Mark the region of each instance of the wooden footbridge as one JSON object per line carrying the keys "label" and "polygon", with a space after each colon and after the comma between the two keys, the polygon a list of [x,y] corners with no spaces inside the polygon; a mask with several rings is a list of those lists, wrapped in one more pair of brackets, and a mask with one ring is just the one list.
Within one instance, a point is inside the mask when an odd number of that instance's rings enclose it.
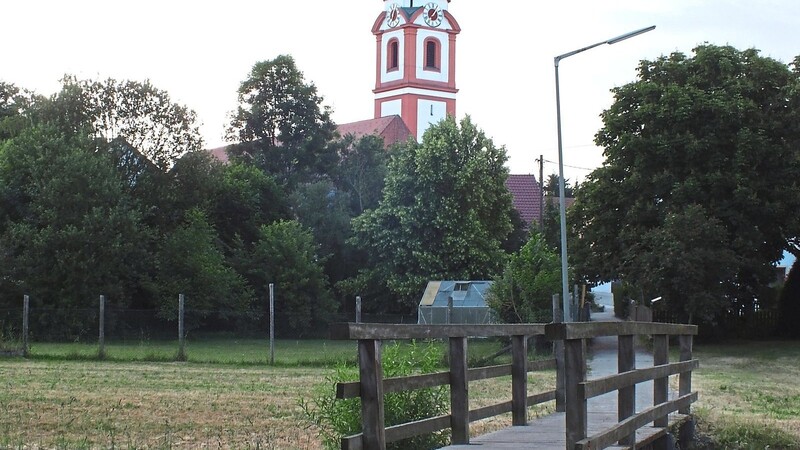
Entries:
{"label": "wooden footbridge", "polygon": [[[643,322],[585,322],[567,323],[503,325],[430,325],[338,324],[332,328],[332,338],[358,340],[360,382],[337,384],[337,397],[342,398],[361,398],[363,433],[342,439],[341,449],[385,449],[387,443],[450,428],[453,444],[447,450],[486,449],[579,449],[667,447],[674,437],[671,430],[680,429],[680,440],[691,439],[690,405],[697,399],[697,393],[691,391],[691,371],[700,365],[692,356],[693,336],[697,334],[697,326]],[[384,380],[381,364],[381,341],[398,339],[445,339],[449,341],[449,371]],[[450,414],[385,428],[383,397],[385,393],[440,386],[450,386]],[[512,363],[508,365],[476,368],[467,367],[467,337],[508,337],[511,342]],[[469,382],[507,375],[512,377],[511,400],[496,405],[469,410]],[[469,423],[508,412],[512,413],[512,427],[494,433],[471,438]],[[610,375],[594,370],[592,379],[587,379],[587,341],[600,342],[612,356],[598,365],[612,368]],[[527,385],[528,371],[556,369],[557,388],[552,391],[530,394]],[[555,359],[541,361],[528,361],[527,341],[530,336],[544,336],[555,344]],[[527,407],[555,399],[557,412],[528,423]],[[636,336],[652,336],[653,351],[644,368],[635,348]],[[669,336],[676,336],[680,346],[679,362],[669,363]],[[679,377],[678,393],[670,393],[669,376]]]}

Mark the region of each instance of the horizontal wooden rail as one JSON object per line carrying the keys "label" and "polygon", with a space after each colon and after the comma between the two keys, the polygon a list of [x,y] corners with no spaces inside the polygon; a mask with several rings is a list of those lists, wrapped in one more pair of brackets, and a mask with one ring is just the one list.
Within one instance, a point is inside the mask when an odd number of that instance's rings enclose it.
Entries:
{"label": "horizontal wooden rail", "polygon": [[[443,415],[393,426],[385,428],[386,442],[389,443],[413,437],[419,435],[432,433],[450,427],[450,415]],[[341,439],[341,448],[349,450],[359,450],[363,448],[363,433],[346,437]]]}
{"label": "horizontal wooden rail", "polygon": [[623,388],[632,386],[636,384],[685,372],[689,372],[699,367],[699,360],[695,359],[693,360],[650,367],[594,379],[579,384],[579,390],[583,391],[580,395],[585,399],[591,398]]}
{"label": "horizontal wooden rail", "polygon": [[[386,428],[386,442],[389,443],[423,434],[435,432],[450,427],[450,414],[407,423]],[[470,423],[513,411],[512,410],[512,402],[508,401],[476,409],[470,411]],[[556,395],[556,390],[528,396],[527,401],[528,406],[535,405],[554,400]],[[351,450],[362,449],[362,433],[343,438],[341,442],[341,448]]]}
{"label": "horizontal wooden rail", "polygon": [[588,450],[608,447],[642,427],[658,418],[665,416],[680,409],[688,407],[698,399],[698,392],[694,392],[677,399],[654,406],[632,416],[607,429],[603,432],[577,442],[576,448]]}
{"label": "horizontal wooden rail", "polygon": [[689,325],[643,322],[582,322],[580,323],[556,323],[546,325],[546,336],[548,340],[565,340],[584,339],[607,336],[642,335],[697,335],[697,325]]}
{"label": "horizontal wooden rail", "polygon": [[[390,393],[448,385],[450,381],[450,372],[437,372],[437,373],[417,375],[383,379],[383,393]],[[512,368],[510,364],[468,369],[468,381],[474,381],[512,375]],[[360,382],[342,382],[336,384],[336,398],[341,399],[356,398],[360,397]],[[556,369],[556,360],[552,358],[547,360],[529,361],[527,367],[528,372]]]}
{"label": "horizontal wooden rail", "polygon": [[337,323],[330,326],[330,337],[334,340],[359,340],[366,339],[383,340],[406,339],[437,339],[457,337],[504,337],[517,335],[526,336],[544,335],[546,324],[500,324],[478,325],[413,325],[391,324],[353,323]]}
{"label": "horizontal wooden rail", "polygon": [[[496,416],[502,414],[512,412],[513,401],[510,401],[500,403],[479,408],[470,411],[469,416],[469,421],[473,422]],[[537,394],[531,395],[527,397],[527,405],[528,407],[555,400],[557,391],[553,390]]]}

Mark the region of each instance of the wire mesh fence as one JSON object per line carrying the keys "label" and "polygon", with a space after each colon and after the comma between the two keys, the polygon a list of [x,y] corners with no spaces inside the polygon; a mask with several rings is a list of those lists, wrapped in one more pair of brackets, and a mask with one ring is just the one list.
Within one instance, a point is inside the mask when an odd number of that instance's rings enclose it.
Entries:
{"label": "wire mesh fence", "polygon": [[[61,352],[82,353],[74,356],[92,356],[105,357],[105,343],[128,348],[137,347],[143,355],[137,359],[168,359],[177,351],[176,359],[184,359],[183,350],[184,341],[225,347],[229,343],[233,347],[246,340],[264,348],[269,341],[270,351],[274,340],[303,339],[327,339],[329,323],[356,321],[356,313],[326,315],[322,318],[312,312],[297,313],[274,308],[271,322],[269,307],[244,311],[206,310],[187,307],[181,312],[177,306],[166,310],[125,308],[110,304],[102,297],[95,308],[62,308],[31,306],[26,311],[24,307],[0,309],[0,352],[7,354],[27,354],[28,346],[45,343],[81,344],[85,347],[72,347]],[[359,315],[360,321],[374,323],[416,323],[417,317],[412,315],[363,313]],[[183,333],[179,332],[181,315],[183,319]],[[23,324],[27,320],[28,325],[26,334]],[[99,350],[86,350],[86,345]],[[269,329],[272,322],[275,329]]]}

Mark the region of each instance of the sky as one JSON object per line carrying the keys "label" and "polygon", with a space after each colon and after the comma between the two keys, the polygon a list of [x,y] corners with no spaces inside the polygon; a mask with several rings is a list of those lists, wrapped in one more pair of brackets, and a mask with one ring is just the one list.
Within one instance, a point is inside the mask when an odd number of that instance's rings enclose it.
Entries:
{"label": "sky", "polygon": [[[376,44],[370,28],[383,9],[383,0],[330,1],[318,0],[276,1],[227,0],[223,2],[170,0],[8,0],[0,7],[0,79],[46,96],[57,92],[64,73],[86,79],[148,80],[197,113],[207,148],[225,145],[224,128],[237,105],[236,90],[254,64],[284,54],[293,55],[306,80],[315,84],[338,124],[373,118]],[[506,146],[511,173],[538,173],[537,158],[543,154],[545,176],[557,172],[557,150],[554,57],[646,26],[657,25],[653,31],[610,46],[604,45],[561,61],[560,78],[565,175],[570,181],[580,181],[603,162],[602,149],[593,146],[594,136],[602,125],[599,115],[613,103],[611,88],[635,81],[637,63],[677,51],[690,55],[693,48],[702,43],[760,49],[762,54],[789,63],[800,51],[800,2],[794,0],[644,0],[589,1],[453,0],[448,8],[463,29],[457,40],[457,117],[467,114],[496,144]]]}

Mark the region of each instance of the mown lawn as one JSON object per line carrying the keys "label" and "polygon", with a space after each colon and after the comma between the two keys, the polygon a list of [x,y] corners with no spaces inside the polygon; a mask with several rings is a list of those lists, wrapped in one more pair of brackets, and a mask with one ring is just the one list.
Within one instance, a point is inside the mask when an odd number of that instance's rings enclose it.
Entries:
{"label": "mown lawn", "polygon": [[715,448],[736,449],[800,449],[800,342],[778,341],[740,342],[719,345],[700,345],[695,350],[695,356],[700,359],[701,367],[694,375],[693,386],[699,392],[699,399],[694,409],[699,417],[700,431],[714,437]]}
{"label": "mown lawn", "polygon": [[[108,360],[92,360],[97,354],[97,346],[74,344],[34,344],[31,349],[32,359],[0,358],[0,448],[165,448],[189,449],[200,448],[319,449],[320,445],[315,429],[308,424],[300,406],[300,399],[309,400],[315,390],[332,373],[334,364],[356,360],[356,346],[351,342],[311,341],[280,341],[276,343],[276,366],[266,365],[268,349],[263,342],[231,341],[194,342],[187,347],[189,362],[161,361],[173,357],[177,347],[170,342],[147,348],[127,345],[107,345]],[[510,399],[510,378],[477,382],[471,388],[473,406],[478,407]],[[471,342],[470,359],[478,360],[500,348],[502,343],[489,340]],[[531,393],[551,389],[555,382],[554,373],[531,374]],[[509,425],[510,419],[505,416],[475,424],[475,434]],[[547,405],[531,411],[532,415],[546,412],[553,407]]]}
{"label": "mown lawn", "polygon": [[[175,343],[159,344],[152,348],[141,345],[108,345],[109,360],[95,361],[97,346],[73,344],[33,344],[31,359],[1,358],[0,368],[0,448],[205,448],[320,449],[314,428],[308,426],[299,404],[301,398],[307,400],[338,363],[355,361],[355,344],[348,342],[314,341],[279,341],[276,345],[276,366],[267,366],[268,346],[259,341],[221,341],[195,342],[188,345],[189,362],[171,362],[177,348]],[[749,449],[800,449],[800,342],[743,342],[723,345],[699,345],[694,350],[702,365],[694,377],[694,386],[701,394],[694,408],[699,418],[699,431],[715,440],[704,448]],[[472,408],[510,399],[510,380],[506,378],[478,382],[470,386]],[[477,360],[501,347],[499,342],[479,340],[471,343],[470,360]],[[530,389],[532,393],[551,389],[555,382],[552,372],[531,374]],[[508,416],[473,425],[473,433],[478,434],[509,425]],[[552,411],[551,403],[531,410],[531,416]]]}

